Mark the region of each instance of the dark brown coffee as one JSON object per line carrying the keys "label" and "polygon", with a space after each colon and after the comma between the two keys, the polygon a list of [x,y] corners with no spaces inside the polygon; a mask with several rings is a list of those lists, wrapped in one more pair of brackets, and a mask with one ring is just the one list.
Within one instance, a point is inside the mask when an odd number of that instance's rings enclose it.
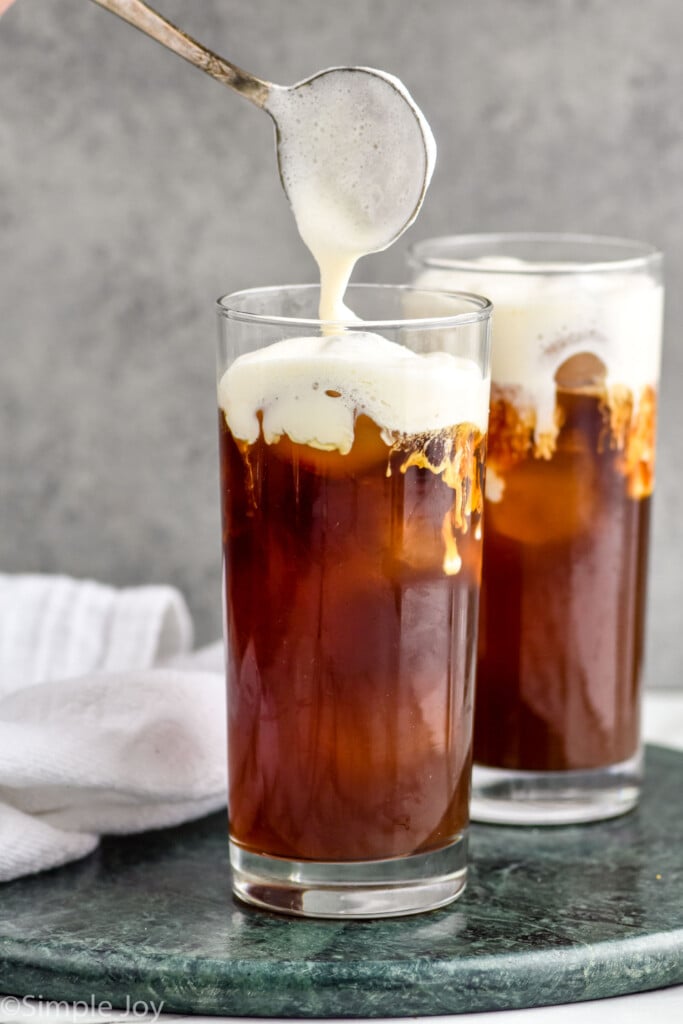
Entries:
{"label": "dark brown coffee", "polygon": [[563,388],[558,383],[556,416],[561,429],[551,450],[534,450],[533,425],[518,414],[515,396],[494,387],[489,434],[490,497],[486,502],[484,564],[480,624],[474,761],[489,767],[537,771],[597,768],[625,761],[636,753],[639,740],[639,694],[641,683],[648,535],[653,474],[656,398],[653,388],[644,389],[635,412],[631,395],[626,389]]}
{"label": "dark brown coffee", "polygon": [[231,839],[250,852],[297,860],[339,861],[383,859],[436,850],[450,844],[467,824],[476,611],[480,579],[482,482],[484,439],[473,427],[461,426],[429,435],[396,435],[390,445],[373,420],[361,415],[356,421],[353,448],[344,455],[293,443],[285,437],[270,446],[261,436],[251,445],[235,440],[220,414],[221,475],[228,653],[229,757]]}

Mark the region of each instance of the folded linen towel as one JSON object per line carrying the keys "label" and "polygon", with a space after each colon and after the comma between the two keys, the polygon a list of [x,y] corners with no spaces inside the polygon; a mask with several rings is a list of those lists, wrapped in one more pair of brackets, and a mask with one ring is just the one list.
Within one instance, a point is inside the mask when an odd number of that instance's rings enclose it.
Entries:
{"label": "folded linen towel", "polygon": [[192,624],[186,604],[179,592],[169,586],[145,586],[119,590],[91,581],[79,581],[64,576],[0,575],[0,695],[39,682],[70,677],[97,670],[110,671],[147,668],[158,662],[188,650],[192,642]]}
{"label": "folded linen towel", "polygon": [[93,851],[102,833],[124,833],[177,824],[221,808],[226,802],[224,685],[221,672],[207,670],[205,656],[187,654],[192,635],[191,619],[181,595],[170,587],[142,587],[119,591],[88,581],[31,576],[0,576],[0,882],[65,863]]}

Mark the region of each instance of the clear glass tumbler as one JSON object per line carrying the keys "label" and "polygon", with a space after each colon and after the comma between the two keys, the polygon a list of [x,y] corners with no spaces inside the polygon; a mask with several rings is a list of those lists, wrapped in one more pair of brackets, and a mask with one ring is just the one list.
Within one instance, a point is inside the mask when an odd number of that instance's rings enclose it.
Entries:
{"label": "clear glass tumbler", "polygon": [[224,563],[224,597],[229,730],[230,851],[235,893],[247,902],[292,914],[331,917],[366,917],[410,914],[443,905],[455,899],[465,886],[477,611],[480,585],[482,488],[489,398],[488,370],[490,303],[476,296],[436,294],[403,286],[354,285],[346,299],[360,320],[331,324],[317,321],[318,287],[298,286],[245,291],[219,299],[218,387]]}
{"label": "clear glass tumbler", "polygon": [[662,322],[661,254],[637,242],[591,236],[506,234],[436,238],[417,245],[411,253],[418,284],[425,287],[475,289],[493,300],[492,395],[487,468],[484,560],[478,656],[472,811],[474,820],[515,824],[554,824],[610,818],[631,809],[638,800],[641,780],[640,702],[649,521],[653,485],[655,430]]}

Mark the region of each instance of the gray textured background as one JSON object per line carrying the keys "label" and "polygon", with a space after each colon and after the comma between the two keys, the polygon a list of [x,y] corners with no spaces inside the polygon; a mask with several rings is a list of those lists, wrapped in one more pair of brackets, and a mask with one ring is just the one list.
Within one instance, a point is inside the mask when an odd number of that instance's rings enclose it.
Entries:
{"label": "gray textured background", "polygon": [[[86,0],[18,0],[0,24],[0,570],[61,571],[123,584],[154,580],[174,582],[187,594],[203,641],[219,633],[219,546],[213,365],[213,297],[249,285],[314,279],[313,263],[300,242],[276,177],[269,118]],[[158,0],[159,9],[210,46],[263,77],[288,84],[332,63],[375,65],[402,76],[432,124],[440,148],[437,170],[422,216],[395,251],[368,259],[355,278],[402,280],[404,247],[414,239],[444,232],[525,228],[606,232],[640,237],[660,245],[667,254],[668,307],[651,589],[648,677],[656,685],[680,685],[683,665],[683,479],[677,454],[683,419],[680,279],[683,268],[683,4],[675,0],[346,0]]]}

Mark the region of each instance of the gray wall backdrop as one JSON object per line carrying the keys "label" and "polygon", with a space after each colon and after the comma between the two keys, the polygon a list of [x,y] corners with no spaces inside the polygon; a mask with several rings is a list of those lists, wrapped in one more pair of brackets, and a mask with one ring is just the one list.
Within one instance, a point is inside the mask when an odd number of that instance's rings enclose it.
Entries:
{"label": "gray wall backdrop", "polygon": [[[314,266],[298,237],[276,176],[269,118],[86,0],[19,0],[0,24],[0,570],[64,572],[122,584],[169,580],[187,594],[202,642],[219,635],[220,615],[213,300],[219,293],[250,285],[314,279]],[[622,234],[654,241],[667,255],[668,306],[651,588],[648,677],[653,685],[680,685],[683,665],[683,479],[678,452],[683,421],[682,303],[678,283],[683,272],[683,4],[675,0],[314,0],[158,0],[158,9],[209,45],[263,77],[288,84],[330,64],[370,64],[402,76],[431,121],[440,148],[437,169],[422,215],[394,251],[365,260],[355,278],[404,279],[403,254],[409,241],[437,233],[499,229],[574,230]]]}

